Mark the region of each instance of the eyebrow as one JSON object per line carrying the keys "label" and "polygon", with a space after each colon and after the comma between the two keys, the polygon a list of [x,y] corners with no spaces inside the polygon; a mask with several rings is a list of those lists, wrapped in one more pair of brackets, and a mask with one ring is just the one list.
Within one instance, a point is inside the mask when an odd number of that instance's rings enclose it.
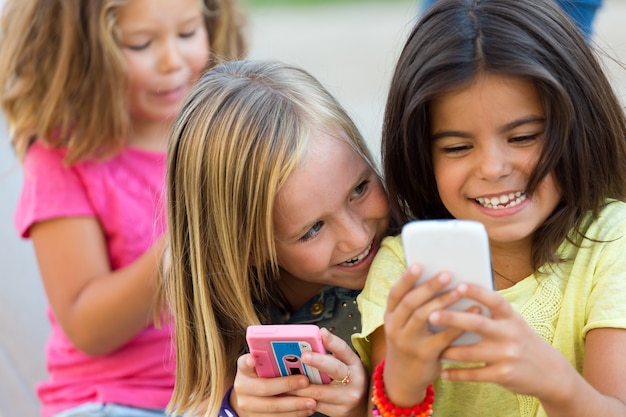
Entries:
{"label": "eyebrow", "polygon": [[[504,133],[514,129],[520,126],[528,124],[538,124],[545,123],[546,119],[543,117],[532,115],[518,119],[506,124],[501,128],[499,130],[500,133]],[[449,131],[444,131],[438,132],[432,135],[431,140],[434,141],[446,137],[453,137],[470,138],[473,136],[466,132],[460,131],[451,130]]]}

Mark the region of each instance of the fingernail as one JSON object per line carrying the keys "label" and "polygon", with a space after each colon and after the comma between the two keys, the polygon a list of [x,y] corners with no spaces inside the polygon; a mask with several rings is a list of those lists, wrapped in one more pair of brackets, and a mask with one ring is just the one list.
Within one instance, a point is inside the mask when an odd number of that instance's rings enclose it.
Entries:
{"label": "fingernail", "polygon": [[466,292],[468,288],[467,284],[463,283],[461,283],[457,286],[457,290],[461,293],[465,293]]}
{"label": "fingernail", "polygon": [[439,320],[440,314],[438,311],[433,311],[429,316],[429,321],[432,325],[433,324]]}

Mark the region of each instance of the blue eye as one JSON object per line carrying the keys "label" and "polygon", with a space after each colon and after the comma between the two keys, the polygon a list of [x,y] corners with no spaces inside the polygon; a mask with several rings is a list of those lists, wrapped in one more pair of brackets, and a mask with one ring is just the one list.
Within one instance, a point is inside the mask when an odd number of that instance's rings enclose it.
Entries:
{"label": "blue eye", "polygon": [[352,193],[352,197],[354,198],[359,196],[365,193],[367,189],[368,185],[370,181],[369,180],[365,180],[356,187],[354,189]]}
{"label": "blue eye", "polygon": [[323,225],[323,221],[318,221],[299,239],[304,242],[305,242],[315,237],[320,231]]}

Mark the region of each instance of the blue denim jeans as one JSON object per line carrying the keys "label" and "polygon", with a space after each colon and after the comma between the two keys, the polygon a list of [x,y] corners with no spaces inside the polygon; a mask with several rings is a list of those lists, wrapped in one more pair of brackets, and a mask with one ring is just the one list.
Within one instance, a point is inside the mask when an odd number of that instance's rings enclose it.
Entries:
{"label": "blue denim jeans", "polygon": [[163,417],[168,416],[164,410],[147,409],[130,407],[116,404],[109,404],[87,403],[56,414],[52,417]]}

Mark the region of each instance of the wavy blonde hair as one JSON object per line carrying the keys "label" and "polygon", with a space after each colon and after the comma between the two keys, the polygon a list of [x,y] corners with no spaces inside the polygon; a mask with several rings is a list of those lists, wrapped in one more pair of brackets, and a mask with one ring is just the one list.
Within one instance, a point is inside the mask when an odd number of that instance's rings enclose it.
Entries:
{"label": "wavy blonde hair", "polygon": [[165,274],[165,291],[175,320],[177,363],[176,385],[169,410],[175,413],[217,415],[225,389],[225,383],[235,371],[236,360],[246,349],[245,335],[247,326],[260,323],[254,304],[271,305],[281,302],[277,283],[279,268],[274,241],[273,210],[277,193],[309,147],[310,136],[313,130],[327,133],[348,144],[374,169],[372,158],[358,130],[341,106],[311,75],[301,69],[274,61],[241,61],[218,65],[203,75],[188,97],[174,125],[168,149],[168,225],[170,265]]}
{"label": "wavy blonde hair", "polygon": [[[53,147],[65,146],[68,150],[66,163],[70,164],[85,158],[104,156],[115,152],[124,146],[130,122],[127,98],[127,80],[125,64],[116,39],[116,11],[129,0],[7,0],[3,9],[0,38],[0,104],[7,117],[13,144],[18,157],[22,160],[35,137],[40,138]],[[243,30],[245,21],[236,0],[204,0],[205,18],[212,52],[215,60],[241,58],[246,52]]]}

